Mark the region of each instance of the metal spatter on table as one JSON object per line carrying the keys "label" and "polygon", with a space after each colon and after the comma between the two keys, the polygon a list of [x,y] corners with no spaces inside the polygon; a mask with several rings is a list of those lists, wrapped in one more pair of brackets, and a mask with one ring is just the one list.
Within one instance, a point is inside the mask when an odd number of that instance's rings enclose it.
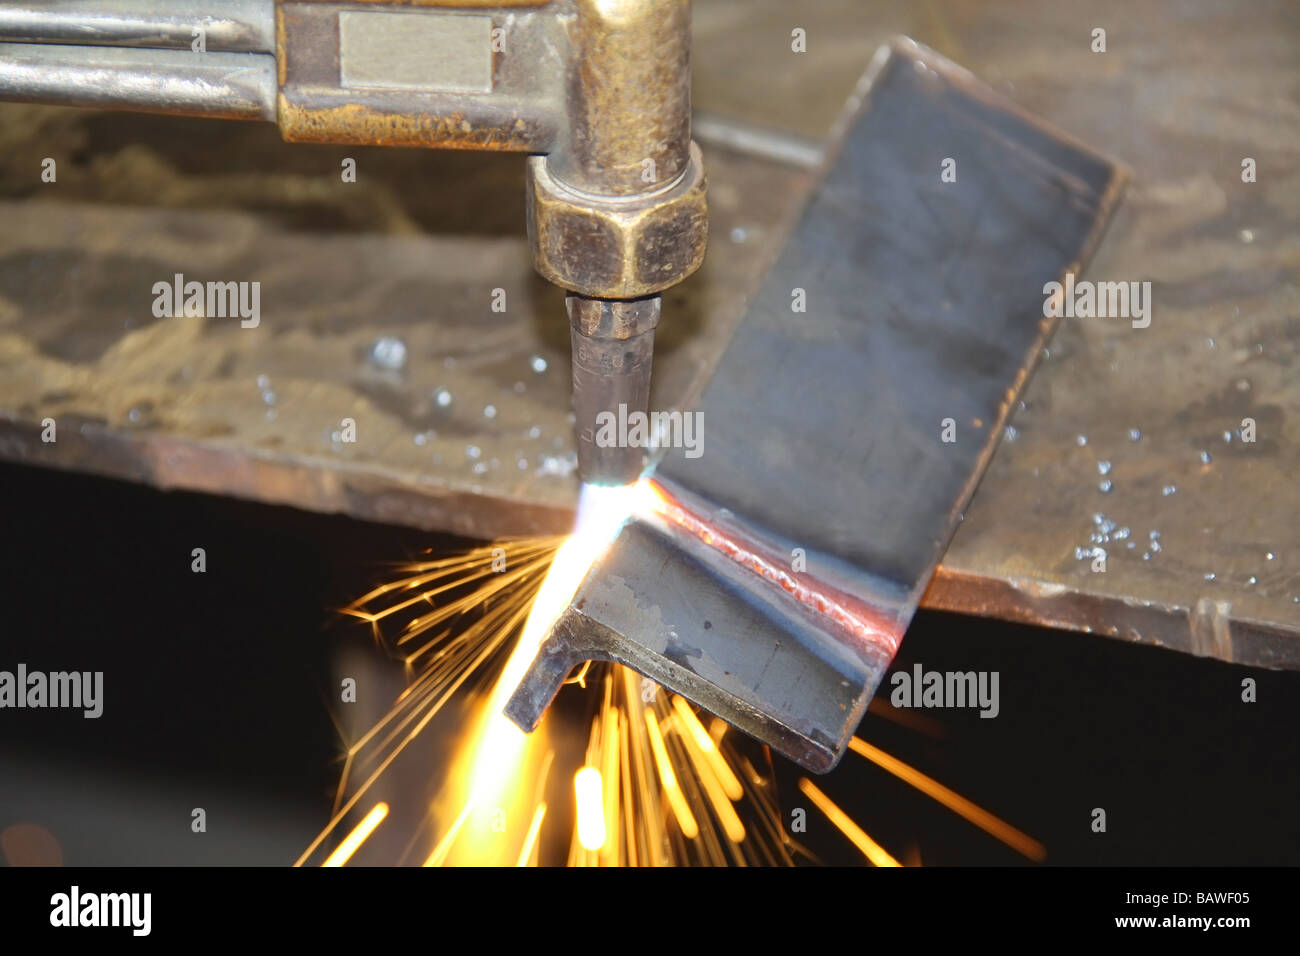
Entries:
{"label": "metal spatter on table", "polygon": [[1054,324],[1044,317],[1044,285],[1080,268],[1099,238],[1125,179],[1118,167],[1028,116],[950,62],[906,40],[879,52],[847,108],[825,175],[754,300],[697,407],[703,440],[698,447],[667,450],[658,466],[651,505],[636,513],[578,588],[506,709],[517,724],[533,728],[572,666],[590,658],[621,662],[714,712],[814,772],[835,767],[897,648],[898,643],[990,457],[1003,424]]}

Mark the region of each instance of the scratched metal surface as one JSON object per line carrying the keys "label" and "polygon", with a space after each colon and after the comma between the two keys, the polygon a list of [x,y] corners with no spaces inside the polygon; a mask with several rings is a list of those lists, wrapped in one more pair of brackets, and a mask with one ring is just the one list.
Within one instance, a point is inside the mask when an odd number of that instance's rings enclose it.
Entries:
{"label": "scratched metal surface", "polygon": [[[560,296],[531,277],[522,232],[522,171],[518,159],[282,145],[272,128],[0,105],[0,456],[479,535],[562,527],[574,494],[567,423],[567,356]],[[1058,624],[1255,663],[1300,667],[1300,556],[1297,552],[1300,384],[1297,371],[1300,160],[1298,13],[1286,0],[1253,4],[1249,16],[1212,1],[1090,4],[1085,20],[1068,0],[927,3],[814,0],[793,8],[783,0],[696,0],[696,105],[708,112],[822,139],[875,46],[902,32],[962,64],[1021,105],[1132,168],[1133,184],[1087,275],[1153,281],[1156,314],[1146,331],[1096,320],[1065,320],[1014,418],[1015,440],[1001,444],[925,603]],[[705,271],[671,295],[656,360],[656,405],[670,404],[704,381],[808,177],[804,171],[709,148],[714,237]],[[161,323],[151,319],[149,285],[179,270],[196,278],[262,280],[263,327],[240,331],[218,320]],[[364,357],[381,335],[402,336],[410,357],[403,373],[386,372]],[[1221,438],[1245,416],[1259,423],[1254,447]],[[39,421],[50,414],[62,422],[56,447],[39,442]],[[359,158],[359,182],[343,186],[336,174],[343,155]],[[330,441],[345,416],[359,421],[355,446]],[[1095,574],[1078,550],[1106,547],[1107,572]],[[58,184],[38,181],[43,157],[59,159]],[[1241,157],[1257,159],[1259,182],[1240,183]],[[1108,53],[1090,52],[1092,26],[1108,30]],[[490,312],[491,289],[507,289],[509,312]],[[790,52],[790,30],[807,30],[808,52]]]}

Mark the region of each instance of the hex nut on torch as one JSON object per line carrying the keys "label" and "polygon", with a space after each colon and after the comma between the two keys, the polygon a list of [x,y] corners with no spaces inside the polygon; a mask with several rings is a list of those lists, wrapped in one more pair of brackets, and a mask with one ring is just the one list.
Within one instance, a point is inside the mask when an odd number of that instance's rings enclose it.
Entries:
{"label": "hex nut on torch", "polygon": [[535,156],[528,160],[528,232],[538,273],[560,287],[592,297],[622,299],[645,297],[673,286],[697,270],[705,254],[708,225],[705,176],[700,148],[692,141],[689,162],[682,176],[669,187],[646,195],[620,198],[596,196],[570,189],[551,175],[547,157]]}

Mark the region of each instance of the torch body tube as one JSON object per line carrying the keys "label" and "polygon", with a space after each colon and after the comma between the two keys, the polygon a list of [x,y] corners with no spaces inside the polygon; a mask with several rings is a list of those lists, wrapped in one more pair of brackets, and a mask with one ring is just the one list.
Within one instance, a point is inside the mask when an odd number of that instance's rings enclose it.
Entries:
{"label": "torch body tube", "polygon": [[107,109],[121,109],[225,119],[274,121],[276,114],[275,59],[269,55],[246,53],[196,53],[185,50],[0,42],[0,97],[8,101]]}
{"label": "torch body tube", "polygon": [[277,75],[274,0],[47,0],[43,2],[0,2],[0,100],[246,120],[276,120]]}
{"label": "torch body tube", "polygon": [[593,299],[570,293],[566,301],[571,323],[573,401],[579,472],[584,482],[601,485],[621,485],[636,481],[642,473],[649,436],[648,407],[655,331],[661,310],[661,297],[656,295],[633,300]]}
{"label": "torch body tube", "polygon": [[38,0],[20,0],[0,5],[0,41],[15,42],[155,48],[191,49],[201,36],[204,50],[211,52],[247,52],[275,54],[275,0]]}

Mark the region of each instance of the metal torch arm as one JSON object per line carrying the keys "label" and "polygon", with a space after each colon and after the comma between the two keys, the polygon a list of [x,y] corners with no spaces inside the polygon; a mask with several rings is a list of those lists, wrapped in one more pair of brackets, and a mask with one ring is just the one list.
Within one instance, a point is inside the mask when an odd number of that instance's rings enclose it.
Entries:
{"label": "metal torch arm", "polygon": [[45,3],[0,5],[0,94],[5,100],[104,109],[122,109],[229,119],[276,120],[275,6],[272,0],[238,0],[221,4],[152,0],[57,0]]}

